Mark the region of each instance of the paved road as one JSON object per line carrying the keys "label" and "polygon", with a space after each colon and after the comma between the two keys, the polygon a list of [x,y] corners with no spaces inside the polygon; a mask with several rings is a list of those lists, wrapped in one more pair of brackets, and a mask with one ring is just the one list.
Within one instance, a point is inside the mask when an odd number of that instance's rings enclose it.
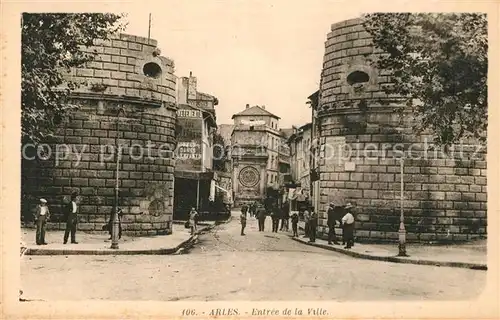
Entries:
{"label": "paved road", "polygon": [[257,232],[257,221],[250,218],[246,237],[239,235],[239,223],[236,219],[228,224],[220,226],[208,233],[200,236],[200,242],[188,254],[169,256],[61,256],[50,257],[38,256],[24,257],[21,269],[23,288],[26,298],[49,300],[103,299],[124,300],[162,300],[166,301],[189,300],[328,300],[345,301],[368,300],[450,300],[473,298],[481,292],[486,280],[486,272],[465,269],[399,264],[356,259],[321,249],[303,245],[292,240],[285,233],[271,234],[268,220],[265,233]]}

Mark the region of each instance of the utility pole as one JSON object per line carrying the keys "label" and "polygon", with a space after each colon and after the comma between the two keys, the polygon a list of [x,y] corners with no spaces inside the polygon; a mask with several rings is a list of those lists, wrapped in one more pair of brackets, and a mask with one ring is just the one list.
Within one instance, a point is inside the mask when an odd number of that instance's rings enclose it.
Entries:
{"label": "utility pole", "polygon": [[117,136],[115,141],[116,147],[116,151],[115,155],[116,159],[116,167],[115,178],[116,176],[115,185],[115,195],[113,211],[113,216],[111,230],[111,236],[112,240],[111,249],[119,249],[118,239],[119,237],[119,223],[120,225],[119,216],[118,202],[119,200],[119,171],[121,151],[121,147],[118,142],[120,130],[119,128],[120,120],[120,115],[123,110],[121,105],[118,110],[117,119],[116,126],[117,124]]}
{"label": "utility pole", "polygon": [[151,13],[149,13],[149,17],[148,30],[148,40],[150,39],[151,25]]}
{"label": "utility pole", "polygon": [[[406,249],[406,233],[404,221],[404,171],[405,151],[403,147],[403,153],[400,159],[400,200],[400,224],[398,233],[399,235],[399,249],[398,256],[407,256]],[[401,136],[404,147],[404,133],[405,127],[404,118],[401,118],[402,120]]]}

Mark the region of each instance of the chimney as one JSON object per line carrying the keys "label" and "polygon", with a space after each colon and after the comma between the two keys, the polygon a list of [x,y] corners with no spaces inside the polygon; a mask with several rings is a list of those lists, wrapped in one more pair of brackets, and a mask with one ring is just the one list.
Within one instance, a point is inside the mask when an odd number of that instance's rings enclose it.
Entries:
{"label": "chimney", "polygon": [[188,79],[188,88],[187,99],[190,100],[196,100],[197,96],[197,78],[193,76],[191,71],[190,70],[190,75]]}
{"label": "chimney", "polygon": [[246,104],[246,109],[247,109],[251,106],[249,104]]}
{"label": "chimney", "polygon": [[261,108],[265,110],[265,105],[262,105]]}

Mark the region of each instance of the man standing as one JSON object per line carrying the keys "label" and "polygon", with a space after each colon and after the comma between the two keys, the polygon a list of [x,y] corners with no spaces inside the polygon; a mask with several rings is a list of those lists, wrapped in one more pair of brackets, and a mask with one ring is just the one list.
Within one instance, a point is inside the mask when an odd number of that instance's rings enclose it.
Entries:
{"label": "man standing", "polygon": [[272,205],[270,209],[271,213],[272,223],[272,231],[273,233],[277,233],[278,231],[279,222],[280,218],[277,206],[276,205]]}
{"label": "man standing", "polygon": [[291,217],[293,233],[293,237],[298,237],[298,223],[299,219],[298,212],[296,211],[292,211]]}
{"label": "man standing", "polygon": [[316,212],[315,211],[314,207],[310,207],[309,230],[308,229],[309,234],[309,238],[310,238],[309,242],[315,242],[316,236],[317,221],[318,217]]}
{"label": "man standing", "polygon": [[77,193],[73,192],[71,196],[71,200],[66,206],[65,212],[66,216],[66,228],[64,236],[64,240],[63,243],[66,244],[68,239],[69,234],[71,233],[71,243],[77,244],[76,240],[77,218],[78,206],[76,202],[77,197]]}
{"label": "man standing", "polygon": [[44,199],[40,199],[40,203],[41,204],[37,205],[35,216],[34,216],[37,229],[36,230],[36,244],[39,245],[48,245],[45,241],[45,233],[46,223],[49,219],[50,218],[50,214],[49,209],[47,205],[47,201]]}
{"label": "man standing", "polygon": [[342,219],[343,231],[343,238],[346,243],[345,249],[349,249],[353,246],[354,242],[354,224],[355,220],[354,217],[351,212],[352,205],[349,203],[345,206],[346,212],[346,213]]}
{"label": "man standing", "polygon": [[243,236],[245,235],[244,230],[246,226],[247,216],[248,207],[245,205],[243,205],[241,209],[240,221],[241,223],[241,236]]}
{"label": "man standing", "polygon": [[264,231],[265,221],[267,213],[263,205],[261,204],[260,203],[257,207],[256,212],[258,220],[259,229],[260,233]]}
{"label": "man standing", "polygon": [[[117,214],[118,214],[119,232],[118,236],[120,240],[121,239],[122,233],[122,229],[121,220],[123,213],[122,209],[118,207],[116,215]],[[109,232],[110,237],[109,240],[112,240],[112,238],[113,222],[114,218],[113,213],[110,217],[110,218],[106,227]]]}
{"label": "man standing", "polygon": [[331,202],[327,211],[327,225],[329,230],[328,233],[328,244],[332,244],[332,240],[334,245],[335,244],[339,244],[336,237],[335,230],[336,222],[339,218],[337,211],[343,209],[341,208],[335,208],[334,202]]}
{"label": "man standing", "polygon": [[284,202],[282,206],[282,221],[280,231],[288,231],[288,225],[290,216],[289,215],[289,204],[288,202]]}

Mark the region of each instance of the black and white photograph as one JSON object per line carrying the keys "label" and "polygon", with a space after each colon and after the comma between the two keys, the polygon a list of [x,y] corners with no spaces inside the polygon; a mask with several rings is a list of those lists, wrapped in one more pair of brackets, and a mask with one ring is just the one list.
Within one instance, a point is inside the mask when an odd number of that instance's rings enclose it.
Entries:
{"label": "black and white photograph", "polygon": [[[498,5],[494,16],[470,3],[471,10],[407,11],[400,0],[394,8],[343,2],[224,1],[166,2],[111,9],[93,7],[72,12],[47,5],[43,11],[25,8],[9,19],[18,21],[9,32],[18,34],[19,87],[17,113],[7,115],[6,105],[2,106],[2,126],[15,126],[15,135],[3,135],[3,150],[16,160],[11,168],[3,166],[2,188],[15,180],[10,198],[9,225],[20,243],[19,284],[14,290],[19,308],[48,303],[129,301],[129,307],[148,301],[185,303],[173,316],[185,318],[322,318],[355,317],[358,310],[342,307],[343,303],[463,302],[461,308],[484,299],[484,291],[497,277],[498,247],[490,247],[499,223],[488,215],[488,206],[495,197],[490,188],[488,156],[495,144],[489,123],[488,88],[498,97],[497,86],[489,86],[491,27],[498,29]],[[499,317],[497,304],[484,301],[476,317]],[[206,302],[224,302],[215,307],[200,307]],[[497,287],[489,298],[499,297]],[[314,301],[311,305],[288,302]]]}

